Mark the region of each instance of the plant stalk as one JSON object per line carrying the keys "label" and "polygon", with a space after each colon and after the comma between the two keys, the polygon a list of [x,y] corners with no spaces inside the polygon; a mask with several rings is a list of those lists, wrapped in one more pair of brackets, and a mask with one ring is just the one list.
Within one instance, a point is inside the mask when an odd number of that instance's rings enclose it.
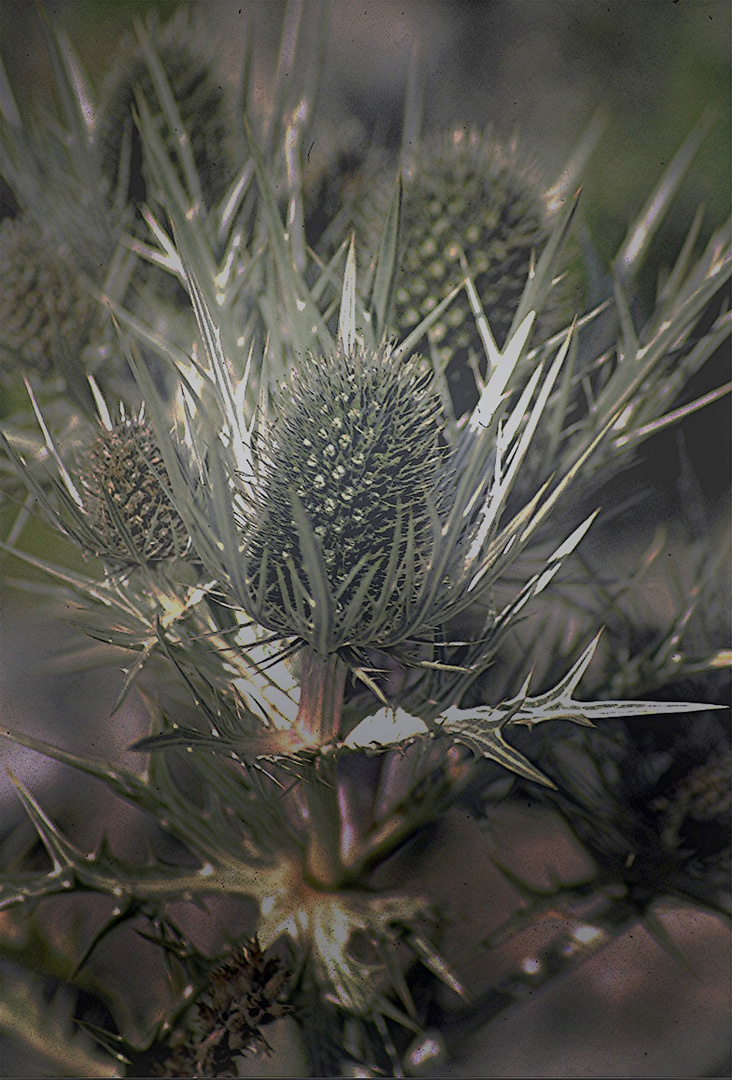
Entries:
{"label": "plant stalk", "polygon": [[[336,765],[327,768],[322,760],[313,769],[313,774],[304,788],[309,817],[309,830],[307,852],[307,875],[317,887],[334,888],[343,878],[345,871],[341,856],[341,818],[338,800]],[[312,745],[323,746],[332,742],[339,734],[348,668],[336,653],[324,657],[307,647],[301,653],[301,688],[297,724],[305,740]]]}
{"label": "plant stalk", "polygon": [[324,658],[307,646],[300,655],[302,666],[300,700],[296,723],[310,745],[322,746],[331,743],[337,735],[340,728],[348,667],[335,652]]}

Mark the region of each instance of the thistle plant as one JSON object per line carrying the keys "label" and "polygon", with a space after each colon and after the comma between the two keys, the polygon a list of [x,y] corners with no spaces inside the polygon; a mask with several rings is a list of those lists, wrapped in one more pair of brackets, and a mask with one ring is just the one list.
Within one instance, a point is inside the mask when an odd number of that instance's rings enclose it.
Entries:
{"label": "thistle plant", "polygon": [[[14,785],[51,863],[42,866],[15,840],[2,895],[17,931],[5,951],[14,978],[9,1028],[49,973],[86,1028],[71,1052],[66,1012],[43,1048],[60,1074],[230,1075],[290,1039],[289,1067],[320,1075],[398,1075],[425,1050],[437,984],[466,999],[459,971],[440,944],[446,912],[419,885],[389,876],[396,859],[463,800],[489,828],[496,780],[547,793],[599,864],[588,891],[620,885],[649,920],[649,900],[671,890],[723,912],[724,836],[712,860],[685,850],[687,822],[724,818],[723,740],[663,790],[643,772],[631,780],[632,728],[680,714],[690,730],[716,702],[647,698],[660,685],[721,670],[729,654],[722,638],[693,656],[685,651],[686,604],[660,632],[671,647],[642,655],[632,639],[622,663],[602,654],[603,622],[618,614],[619,582],[612,600],[566,582],[603,515],[590,496],[649,437],[723,394],[685,402],[682,389],[729,333],[728,311],[718,302],[731,268],[727,231],[719,229],[698,252],[699,219],[642,325],[634,313],[635,280],[651,235],[704,131],[696,128],[674,159],[613,262],[611,294],[588,312],[579,307],[571,273],[578,184],[598,134],[593,123],[548,200],[510,153],[481,138],[427,141],[405,177],[390,182],[378,230],[367,245],[347,232],[330,253],[308,247],[301,161],[313,100],[307,76],[292,90],[287,72],[307,69],[308,37],[293,5],[286,17],[274,119],[198,115],[202,81],[177,41],[178,28],[135,27],[139,48],[126,98],[110,88],[82,94],[82,66],[61,34],[48,34],[69,128],[103,180],[98,208],[110,267],[91,291],[104,318],[108,363],[102,380],[76,355],[73,384],[84,387],[60,419],[50,408],[45,369],[15,357],[27,389],[27,416],[4,424],[5,459],[27,490],[4,548],[52,579],[49,595],[71,609],[70,643],[95,639],[94,663],[124,665],[110,727],[124,702],[144,702],[148,724],[132,745],[139,768],[57,746],[25,729],[5,736],[101,782],[106,790],[144,813],[148,860],[123,857],[103,836],[91,854],[62,830],[20,779]],[[133,930],[144,940],[161,991],[143,1026],[131,1024],[123,996],[89,981],[98,952]],[[27,122],[13,106],[6,120],[8,179],[26,213],[63,222],[63,184],[42,188]],[[101,926],[70,941],[50,929],[44,949],[43,914],[85,892],[107,898]],[[448,185],[455,147],[481,213],[472,224],[452,198],[423,195],[435,153]],[[149,237],[131,237],[128,174],[132,143],[141,150]],[[640,811],[656,815],[664,855],[639,893],[627,854],[654,848]],[[33,512],[55,531],[59,555],[43,559],[27,550]],[[226,184],[198,149],[243,146]],[[142,257],[168,275],[178,291],[131,285]],[[612,756],[588,751],[596,734],[613,745],[615,782],[600,769]],[[429,268],[448,242],[455,287]],[[190,927],[199,907],[209,910],[210,934],[204,947]],[[105,129],[123,130],[121,148],[100,153]],[[477,180],[482,171],[500,192],[498,209]],[[449,381],[455,364],[470,387],[462,398]],[[604,815],[609,822],[596,843],[591,825]],[[48,323],[61,335],[65,323],[49,308]],[[252,104],[246,64],[241,99]],[[278,178],[290,185],[284,215]]]}

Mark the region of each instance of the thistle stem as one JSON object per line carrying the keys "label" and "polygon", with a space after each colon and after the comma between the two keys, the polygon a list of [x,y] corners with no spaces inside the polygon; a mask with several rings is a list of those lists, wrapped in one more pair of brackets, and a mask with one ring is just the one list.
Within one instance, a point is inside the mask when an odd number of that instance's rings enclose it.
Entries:
{"label": "thistle stem", "polygon": [[336,889],[343,885],[350,875],[343,863],[341,852],[341,836],[342,826],[338,794],[336,769],[324,769],[320,775],[313,776],[305,791],[309,817],[308,839],[306,862],[306,877],[315,888],[328,890]]}
{"label": "thistle stem", "polygon": [[335,652],[325,657],[306,647],[301,654],[302,672],[300,683],[300,700],[296,723],[310,744],[321,746],[332,742],[340,728],[348,667]]}
{"label": "thistle stem", "polygon": [[[305,740],[312,745],[324,746],[333,741],[340,729],[348,667],[336,653],[323,657],[307,646],[301,654],[300,699],[297,724]],[[307,855],[307,874],[318,887],[335,888],[345,873],[340,852],[341,820],[338,800],[336,771],[320,762],[308,784],[303,786],[308,808],[309,821]]]}

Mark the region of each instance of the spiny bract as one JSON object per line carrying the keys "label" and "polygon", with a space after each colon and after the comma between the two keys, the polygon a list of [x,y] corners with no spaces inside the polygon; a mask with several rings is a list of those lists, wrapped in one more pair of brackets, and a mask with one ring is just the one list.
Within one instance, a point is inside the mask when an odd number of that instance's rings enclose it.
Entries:
{"label": "spiny bract", "polygon": [[190,537],[168,494],[168,475],[151,429],[143,418],[124,418],[110,429],[104,428],[88,449],[88,468],[80,478],[86,512],[99,539],[98,547],[90,553],[124,564],[143,564],[182,556],[189,547]]}
{"label": "spiny bract", "polygon": [[246,513],[247,571],[253,597],[260,594],[255,616],[271,629],[308,638],[308,626],[293,618],[291,566],[304,571],[304,584],[313,592],[314,583],[295,506],[299,504],[315,537],[329,591],[336,604],[335,622],[341,626],[332,645],[385,643],[398,630],[409,608],[418,602],[431,557],[435,524],[447,467],[445,452],[439,445],[441,408],[429,374],[418,357],[396,361],[389,346],[376,351],[357,346],[351,353],[340,349],[331,358],[310,355],[290,376],[272,412],[276,418],[261,436],[262,468]]}

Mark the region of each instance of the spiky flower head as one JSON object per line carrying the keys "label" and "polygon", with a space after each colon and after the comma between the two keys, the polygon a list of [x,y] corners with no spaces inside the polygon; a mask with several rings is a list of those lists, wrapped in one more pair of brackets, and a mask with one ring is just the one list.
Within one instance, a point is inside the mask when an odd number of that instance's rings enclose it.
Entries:
{"label": "spiky flower head", "polygon": [[119,422],[103,429],[87,449],[87,467],[79,479],[89,528],[88,551],[114,564],[146,564],[179,557],[186,553],[190,545],[190,537],[170,497],[168,474],[150,426],[142,414],[131,417],[123,416]]}
{"label": "spiky flower head", "polygon": [[[231,179],[231,130],[228,99],[222,76],[216,74],[214,58],[202,45],[205,39],[192,23],[187,12],[181,10],[176,17],[162,27],[152,18],[148,27],[150,43],[161,65],[186,134],[207,206],[215,204],[222,198]],[[160,96],[145,49],[131,36],[121,42],[119,62],[110,74],[102,97],[95,139],[104,173],[117,185],[126,183],[128,200],[141,201],[145,196],[146,180],[138,137],[133,120],[136,92],[140,93],[163,125]],[[165,139],[172,151],[180,134],[165,128]]]}
{"label": "spiky flower head", "polygon": [[103,333],[103,312],[73,261],[55,242],[46,240],[37,226],[28,218],[6,218],[0,226],[0,246],[3,286],[0,295],[0,336],[4,353],[14,362],[19,361],[44,373],[49,372],[64,354],[74,360],[87,343],[100,340]]}
{"label": "spiky flower head", "polygon": [[278,999],[289,976],[276,956],[266,956],[255,939],[240,946],[213,970],[208,988],[196,1003],[194,1029],[187,1040],[177,1047],[160,1072],[164,1076],[201,1076],[226,1077],[238,1075],[237,1058],[245,1054],[270,1049],[261,1029],[290,1012],[290,1007]]}
{"label": "spiky flower head", "polygon": [[[418,357],[396,361],[389,346],[374,350],[358,346],[347,352],[342,346],[330,357],[311,354],[291,374],[274,406],[273,419],[261,435],[261,468],[246,509],[246,555],[252,614],[270,629],[307,640],[320,652],[331,652],[347,644],[355,646],[404,640],[426,590],[447,465],[444,450],[439,446],[440,404],[429,375]],[[308,603],[303,606],[303,587],[309,597],[321,597],[331,609],[328,634],[318,635]]]}
{"label": "spiky flower head", "polygon": [[[555,218],[540,179],[514,143],[504,145],[491,134],[462,128],[448,134],[439,133],[425,138],[404,174],[404,199],[402,211],[402,257],[393,295],[392,326],[400,340],[408,335],[464,277],[463,254],[498,346],[504,343],[529,274],[532,258],[538,256],[550,233]],[[484,355],[467,296],[462,292],[427,333],[441,363],[448,366],[448,376],[459,413],[475,403],[472,379],[465,367],[468,348],[478,356]],[[578,282],[570,276],[553,293],[540,315],[537,332],[545,338],[569,320],[580,304],[571,294]],[[382,212],[377,210],[372,225],[378,233]]]}

